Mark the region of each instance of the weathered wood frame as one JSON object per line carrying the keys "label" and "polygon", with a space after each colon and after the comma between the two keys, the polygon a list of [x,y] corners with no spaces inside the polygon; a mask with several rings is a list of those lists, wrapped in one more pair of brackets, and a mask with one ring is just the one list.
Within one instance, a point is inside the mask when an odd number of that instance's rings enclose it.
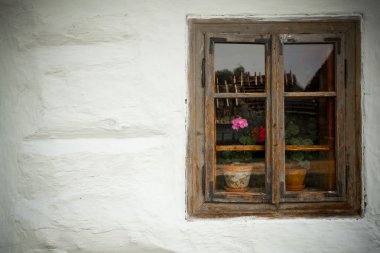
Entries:
{"label": "weathered wood frame", "polygon": [[[205,72],[206,76],[205,81],[205,126],[215,126],[215,99],[226,96],[229,97],[226,93],[216,93],[215,89],[214,63],[214,53],[212,49],[215,43],[212,41],[217,38],[225,43],[243,43],[260,44],[265,46],[266,86],[266,92],[248,93],[234,93],[234,98],[240,98],[265,99],[266,108],[270,108],[270,92],[271,88],[269,88],[271,75],[269,66],[271,65],[268,51],[271,51],[270,38],[270,34],[258,34],[230,33],[206,32],[204,35],[206,48],[210,48],[205,54]],[[260,203],[265,203],[270,201],[271,187],[271,173],[270,166],[266,166],[265,180],[266,184],[266,193],[242,194],[236,195],[225,192],[221,192],[215,193],[216,171],[216,163],[215,150],[219,150],[216,144],[214,127],[206,127],[205,138],[205,200],[216,202],[237,202]],[[270,141],[265,142],[265,149],[267,152],[271,147]],[[266,125],[270,124],[270,111],[266,115]],[[271,161],[268,151],[265,161],[268,165]],[[257,145],[252,148],[259,148]],[[267,137],[270,135],[267,132]]]}
{"label": "weathered wood frame", "polygon": [[[335,150],[335,165],[336,171],[331,173],[336,175],[335,183],[336,187],[335,191],[304,192],[293,192],[287,193],[285,188],[284,167],[281,172],[280,183],[281,198],[280,202],[305,202],[328,201],[344,201],[346,196],[345,173],[345,149],[339,147],[344,147],[344,122],[345,98],[344,67],[345,51],[340,49],[345,43],[344,34],[338,32],[331,34],[326,34],[322,33],[316,34],[286,34],[287,37],[291,37],[292,43],[283,42],[284,45],[289,44],[293,45],[309,43],[324,44],[333,44],[334,50],[335,65],[334,63],[335,81],[333,91],[317,92],[283,92],[283,99],[300,98],[306,99],[311,98],[329,98],[331,103],[332,98],[336,106],[332,108],[331,117],[328,122],[335,122],[334,128],[335,142],[324,150],[329,151]],[[279,83],[280,90],[284,90],[283,78]],[[310,150],[309,147],[299,147],[299,150]],[[285,145],[285,150],[289,150],[288,145]],[[280,33],[280,37],[285,35]]]}
{"label": "weathered wood frame", "polygon": [[[283,21],[257,21],[249,19],[189,19],[189,96],[188,100],[189,116],[188,120],[187,179],[187,210],[189,217],[210,217],[252,215],[272,217],[295,216],[360,216],[362,212],[361,146],[361,99],[360,70],[360,19],[356,17],[309,19]],[[270,60],[268,64],[270,73],[266,84],[271,86],[266,94],[236,94],[242,97],[265,97],[270,112],[266,122],[268,126],[266,146],[267,153],[266,158],[270,166],[271,193],[270,198],[258,198],[248,194],[230,194],[219,196],[213,193],[211,182],[215,174],[215,157],[209,155],[214,153],[214,145],[209,143],[214,133],[213,127],[206,127],[214,124],[213,115],[205,111],[213,105],[213,99],[223,95],[214,94],[211,87],[213,75],[211,68],[212,61],[209,57],[210,39],[216,35],[223,35],[232,38],[243,37],[247,39],[263,35],[271,38]],[[305,195],[301,197],[287,196],[281,186],[284,176],[284,151],[298,148],[284,145],[284,97],[296,97],[337,97],[336,103],[341,103],[336,113],[340,128],[335,131],[341,140],[336,145],[336,150],[340,150],[336,157],[339,176],[343,176],[345,185],[339,195],[330,196],[325,194]],[[338,63],[337,71],[336,92],[291,93],[283,91],[283,69],[281,58],[282,44],[280,40],[280,34],[309,34],[320,38],[322,34],[333,34],[340,38],[340,53],[344,55],[344,61]],[[257,146],[247,147],[247,150],[256,150]],[[320,150],[327,149],[323,146],[319,146]],[[202,64],[206,65],[202,74]],[[205,83],[204,88],[201,81]]]}

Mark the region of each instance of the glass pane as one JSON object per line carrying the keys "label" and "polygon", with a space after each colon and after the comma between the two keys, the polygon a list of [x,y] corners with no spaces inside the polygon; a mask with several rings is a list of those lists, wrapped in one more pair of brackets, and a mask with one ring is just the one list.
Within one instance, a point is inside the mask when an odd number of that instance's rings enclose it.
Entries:
{"label": "glass pane", "polygon": [[217,179],[216,188],[218,191],[241,192],[265,192],[265,151],[219,151],[217,154]]}
{"label": "glass pane", "polygon": [[216,141],[217,145],[262,145],[264,148],[265,138],[265,99],[243,98],[219,98],[215,99],[216,115]]}
{"label": "glass pane", "polygon": [[334,55],[334,44],[286,44],[284,47],[284,66],[285,70],[284,77],[284,86],[286,92],[302,92],[325,91],[335,91],[335,78]]}
{"label": "glass pane", "polygon": [[222,99],[216,99],[215,103],[216,111],[216,137],[217,151],[216,155],[217,171],[217,182],[216,187],[219,191],[242,192],[265,192],[265,140],[266,136],[265,125],[265,99],[246,98],[242,99],[232,98],[228,99],[224,98]]}
{"label": "glass pane", "polygon": [[215,64],[215,83],[216,87],[215,89],[217,93],[236,93],[259,92],[265,92],[265,85],[266,81],[265,72],[265,45],[261,44],[251,44],[215,43],[215,56],[214,60]]}
{"label": "glass pane", "polygon": [[285,178],[287,190],[297,191],[298,190],[334,190],[335,188],[335,107],[333,98],[318,98],[314,99],[285,99],[285,119],[286,169]]}

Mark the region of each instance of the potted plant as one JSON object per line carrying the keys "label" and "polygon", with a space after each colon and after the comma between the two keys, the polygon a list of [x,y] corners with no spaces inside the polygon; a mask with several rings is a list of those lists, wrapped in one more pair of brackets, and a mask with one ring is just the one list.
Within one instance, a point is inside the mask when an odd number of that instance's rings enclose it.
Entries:
{"label": "potted plant", "polygon": [[236,162],[238,163],[233,163],[228,165],[224,165],[223,170],[223,172],[227,186],[225,188],[226,191],[239,192],[243,192],[248,191],[248,186],[250,179],[250,178],[252,171],[252,165],[247,164],[243,164]]}
{"label": "potted plant", "polygon": [[292,162],[286,164],[285,178],[286,186],[286,190],[291,191],[299,191],[304,189],[305,188],[305,184],[304,183],[307,172],[307,171],[310,167],[310,162],[308,161],[299,161],[293,164],[292,163]]}
{"label": "potted plant", "polygon": [[[299,191],[305,189],[305,183],[304,183],[307,172],[310,168],[310,159],[312,158],[312,154],[309,152],[297,151],[293,151],[286,154],[286,161],[285,179],[286,189],[290,191]],[[285,135],[286,145],[313,145],[313,139],[315,139],[314,133],[315,129],[313,121],[309,122],[307,131],[309,131],[309,133],[302,132],[300,128],[294,121],[290,120],[286,125]]]}
{"label": "potted plant", "polygon": [[[252,161],[252,153],[245,151],[224,151],[222,157],[217,161],[223,165],[223,174],[225,179],[226,185],[225,189],[228,191],[241,192],[248,191],[248,186],[252,172],[253,168]],[[241,117],[239,117],[232,120],[232,129],[238,133],[239,139],[239,144],[244,145],[254,145],[256,141],[263,142],[265,141],[265,128],[262,127],[249,129],[247,120]]]}

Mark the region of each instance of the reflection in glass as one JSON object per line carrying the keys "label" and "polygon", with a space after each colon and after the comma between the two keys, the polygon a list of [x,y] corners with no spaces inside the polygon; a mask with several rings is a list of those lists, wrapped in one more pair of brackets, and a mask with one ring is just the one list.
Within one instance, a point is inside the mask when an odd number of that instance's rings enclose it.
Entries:
{"label": "reflection in glass", "polygon": [[335,91],[335,85],[334,48],[333,44],[286,44],[284,47],[284,65],[285,69],[284,78],[284,83],[285,91],[288,92],[292,91],[297,92],[329,91]]}
{"label": "reflection in glass", "polygon": [[302,99],[289,99],[291,98],[285,100],[285,141],[286,145],[329,145],[334,146],[335,113],[335,107],[334,98],[324,98]]}
{"label": "reflection in glass", "polygon": [[[335,190],[335,112],[334,98],[318,98],[314,99],[285,99],[285,132],[286,156],[286,169],[285,178],[287,190],[293,191],[306,190]],[[293,185],[292,181],[297,181]]]}
{"label": "reflection in glass", "polygon": [[215,43],[215,77],[216,93],[236,93],[259,92],[265,91],[265,46],[262,44],[244,44],[222,43]]}

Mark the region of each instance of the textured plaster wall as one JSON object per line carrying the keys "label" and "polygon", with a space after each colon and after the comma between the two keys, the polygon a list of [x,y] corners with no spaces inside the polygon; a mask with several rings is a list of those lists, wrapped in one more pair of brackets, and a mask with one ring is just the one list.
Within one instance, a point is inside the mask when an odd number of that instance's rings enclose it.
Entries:
{"label": "textured plaster wall", "polygon": [[[380,1],[265,0],[205,1],[41,1],[0,1],[0,252],[52,253],[79,252],[292,252],[380,252],[380,82],[380,29]],[[363,13],[362,55],[363,71],[362,90],[363,100],[364,164],[363,169],[366,207],[364,219],[295,219],[273,220],[251,218],[185,220],[185,173],[187,73],[188,48],[186,15],[199,15],[203,17],[226,15],[230,16],[347,15]]]}

